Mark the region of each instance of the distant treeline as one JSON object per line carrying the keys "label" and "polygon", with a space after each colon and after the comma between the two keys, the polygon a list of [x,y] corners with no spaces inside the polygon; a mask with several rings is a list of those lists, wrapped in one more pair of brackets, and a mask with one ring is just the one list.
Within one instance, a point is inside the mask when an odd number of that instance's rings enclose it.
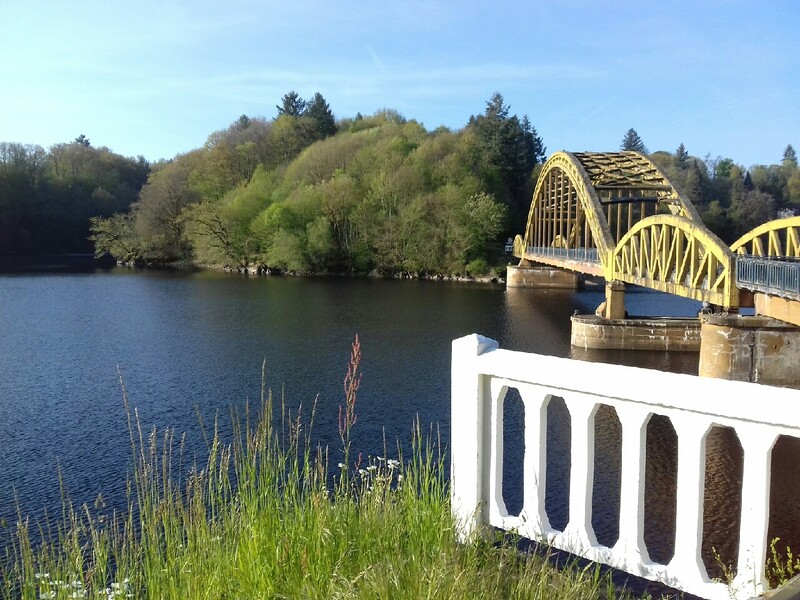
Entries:
{"label": "distant treeline", "polygon": [[[91,251],[110,254],[121,261],[155,265],[179,261],[236,268],[274,268],[302,272],[458,273],[483,271],[497,257],[502,240],[523,230],[536,179],[546,156],[544,144],[527,117],[512,116],[499,92],[457,132],[442,127],[432,131],[390,109],[336,121],[326,100],[318,93],[307,101],[292,91],[283,97],[275,120],[243,116],[226,129],[211,134],[203,147],[156,164],[117,155],[104,148],[95,149],[84,136],[50,148],[0,143],[0,255]],[[743,168],[729,158],[692,157],[681,143],[675,153],[660,151],[649,155],[693,201],[709,227],[728,243],[755,225],[800,208],[800,174],[794,149],[787,145],[780,164]],[[633,128],[624,135],[620,148],[648,152]]]}
{"label": "distant treeline", "polygon": [[0,142],[0,256],[76,253],[91,253],[94,247],[88,238],[90,234],[89,225],[91,217],[106,217],[128,209],[138,196],[149,175],[150,167],[144,158],[125,158],[105,148],[94,148],[86,137],[82,135],[69,143],[54,144],[47,152],[41,146],[16,143]]}

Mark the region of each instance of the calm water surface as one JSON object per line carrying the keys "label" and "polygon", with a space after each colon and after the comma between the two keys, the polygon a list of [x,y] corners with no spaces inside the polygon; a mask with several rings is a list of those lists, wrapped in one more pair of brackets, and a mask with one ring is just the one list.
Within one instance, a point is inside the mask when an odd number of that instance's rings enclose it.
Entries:
{"label": "calm water surface", "polygon": [[[325,278],[249,278],[221,273],[143,272],[114,269],[80,274],[24,274],[0,276],[0,519],[14,523],[17,501],[26,515],[58,514],[61,503],[58,480],[60,470],[71,498],[75,503],[92,502],[101,492],[111,508],[122,505],[131,455],[120,378],[146,429],[168,427],[186,433],[189,451],[202,452],[203,444],[198,424],[218,417],[224,434],[229,430],[229,410],[259,401],[262,362],[266,364],[268,384],[293,407],[318,399],[316,438],[337,448],[336,422],[351,341],[359,334],[363,352],[363,380],[359,393],[354,448],[366,454],[382,454],[382,439],[407,443],[414,418],[439,427],[443,441],[449,439],[450,341],[473,331],[497,339],[504,348],[693,373],[697,368],[696,353],[596,351],[570,350],[569,315],[592,312],[602,300],[602,290],[584,292],[509,290],[494,285]],[[697,303],[655,293],[629,293],[626,300],[630,314],[677,316],[697,314]]]}

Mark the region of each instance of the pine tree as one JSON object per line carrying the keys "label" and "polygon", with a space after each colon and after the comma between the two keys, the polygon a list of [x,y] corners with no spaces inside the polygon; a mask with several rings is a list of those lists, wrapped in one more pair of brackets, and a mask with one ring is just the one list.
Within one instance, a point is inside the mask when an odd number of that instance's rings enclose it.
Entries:
{"label": "pine tree", "polygon": [[638,133],[637,133],[635,129],[631,128],[626,133],[621,143],[620,148],[621,151],[633,151],[647,154],[647,149]]}
{"label": "pine tree", "polygon": [[304,115],[313,121],[315,133],[318,139],[323,139],[331,136],[335,134],[337,130],[334,117],[328,104],[321,94],[318,91],[311,100],[307,102]]}
{"label": "pine tree", "polygon": [[792,145],[790,143],[786,148],[783,155],[783,163],[789,162],[796,166],[798,165],[798,160],[797,155]]}
{"label": "pine tree", "polygon": [[306,101],[301,98],[298,93],[293,90],[283,96],[282,101],[282,105],[276,105],[279,115],[286,115],[294,117],[298,117],[303,115],[306,108]]}
{"label": "pine tree", "polygon": [[475,131],[479,144],[481,160],[487,170],[487,180],[496,180],[499,185],[492,191],[497,198],[521,214],[526,211],[532,189],[529,189],[531,172],[536,163],[544,160],[545,148],[542,141],[526,116],[521,120],[515,115],[509,117],[509,109],[500,93],[495,93],[487,103],[484,114],[470,116],[469,127]]}
{"label": "pine tree", "polygon": [[675,161],[676,165],[680,168],[686,168],[689,156],[688,152],[687,152],[683,143],[681,143],[676,151],[675,157]]}

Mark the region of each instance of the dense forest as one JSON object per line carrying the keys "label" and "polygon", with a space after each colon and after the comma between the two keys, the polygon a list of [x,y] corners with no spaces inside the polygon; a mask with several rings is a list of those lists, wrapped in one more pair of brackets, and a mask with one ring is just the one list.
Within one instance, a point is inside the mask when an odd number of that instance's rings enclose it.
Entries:
{"label": "dense forest", "polygon": [[[84,136],[50,148],[8,143],[0,145],[0,255],[97,251],[124,262],[154,265],[183,262],[243,269],[275,269],[299,272],[329,272],[443,274],[486,272],[502,253],[502,241],[522,230],[536,180],[546,156],[543,142],[527,117],[512,115],[499,92],[458,132],[443,128],[432,131],[390,109],[337,121],[321,93],[307,100],[292,91],[281,99],[276,119],[243,116],[225,129],[211,134],[203,147],[150,166],[143,158],[124,158],[104,148],[95,149]],[[728,243],[757,224],[800,209],[800,171],[794,149],[788,145],[779,164],[742,167],[729,158],[692,157],[681,143],[674,153],[659,151],[648,154],[696,205],[707,225]],[[633,128],[624,135],[619,149],[649,152]]]}
{"label": "dense forest", "polygon": [[46,151],[40,146],[17,143],[0,142],[0,257],[49,254],[85,253],[94,251],[90,239],[90,217],[107,217],[127,210],[136,200],[150,173],[150,167],[144,158],[126,158],[112,152],[107,148],[94,148],[85,136],[81,135],[71,142],[55,144]]}

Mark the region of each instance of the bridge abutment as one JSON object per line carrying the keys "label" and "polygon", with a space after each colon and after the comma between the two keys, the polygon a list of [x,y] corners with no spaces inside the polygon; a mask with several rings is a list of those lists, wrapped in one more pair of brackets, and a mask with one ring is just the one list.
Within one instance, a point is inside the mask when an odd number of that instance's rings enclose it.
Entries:
{"label": "bridge abutment", "polygon": [[800,328],[768,317],[712,314],[701,316],[701,336],[699,370],[701,376],[796,388],[800,388],[797,373],[797,366],[800,362]]}
{"label": "bridge abutment", "polygon": [[583,289],[584,277],[575,272],[548,266],[519,265],[519,266],[507,266],[506,287],[573,289]]}

